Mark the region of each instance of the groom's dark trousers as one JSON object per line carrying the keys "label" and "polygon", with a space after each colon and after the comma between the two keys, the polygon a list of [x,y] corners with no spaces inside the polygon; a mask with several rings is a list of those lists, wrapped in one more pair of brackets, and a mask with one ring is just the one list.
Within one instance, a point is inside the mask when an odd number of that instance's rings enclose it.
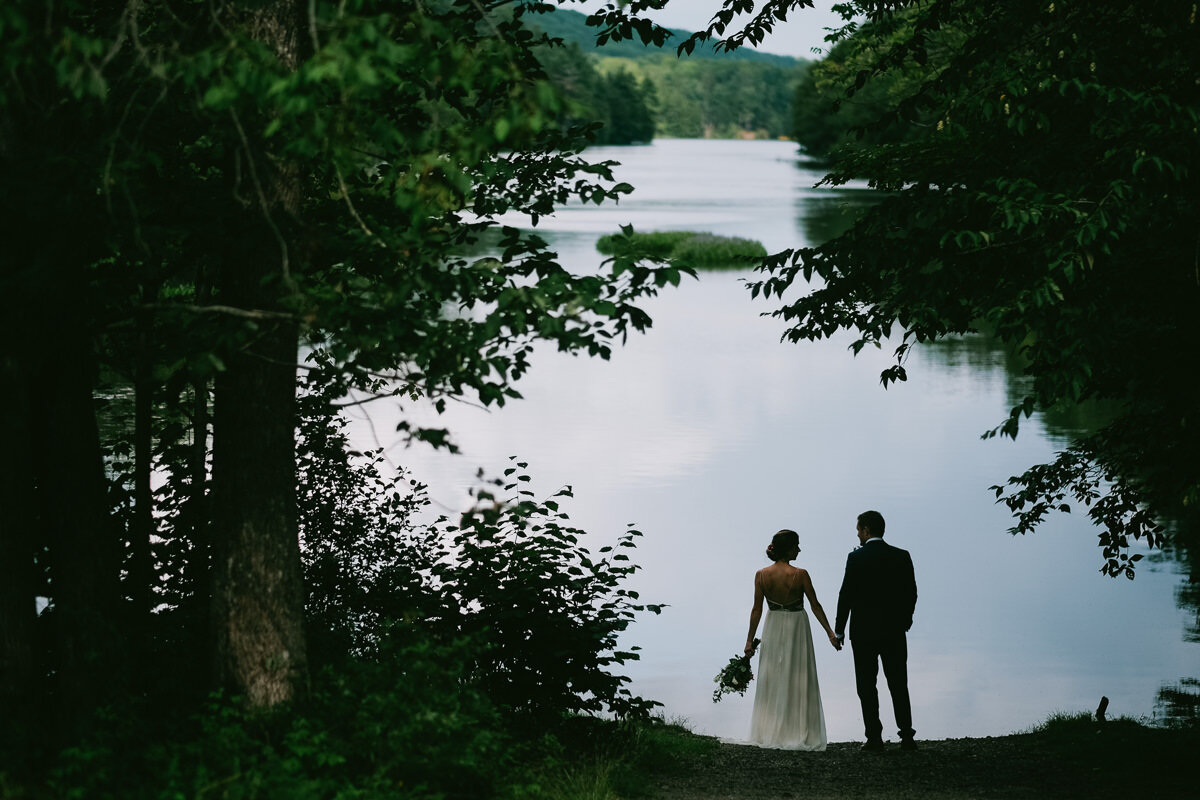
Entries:
{"label": "groom's dark trousers", "polygon": [[848,556],[845,575],[839,596],[835,629],[839,634],[844,631],[848,618],[850,626],[849,637],[853,653],[857,690],[862,708],[865,734],[868,741],[880,740],[882,736],[877,685],[878,671],[881,662],[890,693],[900,739],[910,739],[914,735],[911,706],[907,683],[907,651],[906,632],[911,627],[917,594],[911,558],[907,551],[893,547],[880,539],[871,539]]}
{"label": "groom's dark trousers", "polygon": [[857,690],[861,705],[866,739],[873,741],[882,738],[882,724],[880,720],[877,682],[878,664],[882,661],[884,675],[891,695],[898,731],[901,739],[912,738],[913,734],[911,704],[907,684],[907,650],[905,633],[899,635],[881,639],[857,637],[851,639]]}

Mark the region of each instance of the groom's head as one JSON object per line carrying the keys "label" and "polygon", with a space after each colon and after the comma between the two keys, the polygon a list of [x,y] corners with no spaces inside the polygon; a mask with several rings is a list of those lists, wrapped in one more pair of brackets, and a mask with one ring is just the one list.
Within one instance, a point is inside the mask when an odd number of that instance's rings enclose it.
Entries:
{"label": "groom's head", "polygon": [[879,512],[873,510],[869,510],[858,515],[856,527],[859,533],[860,540],[865,542],[868,538],[879,537],[884,537],[885,523],[884,519]]}

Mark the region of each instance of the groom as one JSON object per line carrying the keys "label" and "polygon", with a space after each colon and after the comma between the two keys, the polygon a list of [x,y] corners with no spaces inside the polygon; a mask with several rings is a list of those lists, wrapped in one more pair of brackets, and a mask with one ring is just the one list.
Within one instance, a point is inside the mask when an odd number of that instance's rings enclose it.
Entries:
{"label": "groom", "polygon": [[866,511],[858,516],[856,527],[860,546],[849,554],[838,601],[835,630],[839,642],[843,641],[847,618],[853,619],[850,633],[858,695],[861,702],[866,738],[863,750],[883,750],[877,686],[878,667],[880,660],[891,696],[902,749],[916,750],[907,682],[907,653],[906,632],[911,628],[917,596],[913,566],[909,552],[883,542],[885,523],[878,511]]}

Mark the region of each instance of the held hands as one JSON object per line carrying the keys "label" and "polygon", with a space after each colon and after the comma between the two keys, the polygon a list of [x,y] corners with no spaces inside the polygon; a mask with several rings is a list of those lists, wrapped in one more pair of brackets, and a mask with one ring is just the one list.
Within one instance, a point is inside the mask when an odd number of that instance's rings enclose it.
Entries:
{"label": "held hands", "polygon": [[842,644],[838,637],[833,632],[829,632],[828,637],[835,650],[840,651],[842,648]]}

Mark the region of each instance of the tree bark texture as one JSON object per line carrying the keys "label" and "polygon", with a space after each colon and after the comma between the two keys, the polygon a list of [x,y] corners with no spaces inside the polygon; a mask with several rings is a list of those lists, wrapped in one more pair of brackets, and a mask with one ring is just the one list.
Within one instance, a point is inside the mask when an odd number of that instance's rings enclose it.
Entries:
{"label": "tree bark texture", "polygon": [[215,507],[213,597],[216,666],[221,685],[238,694],[243,694],[253,707],[267,707],[293,699],[307,687],[307,665],[303,621],[303,590],[295,499],[294,421],[296,333],[293,325],[276,325],[246,351],[230,358],[225,372],[217,378],[214,423],[213,499]]}
{"label": "tree bark texture", "polygon": [[[284,320],[244,329],[242,344],[226,357],[226,369],[215,381],[213,432],[214,571],[213,600],[216,668],[221,685],[245,697],[253,707],[268,707],[291,700],[306,690],[308,675],[303,619],[303,588],[295,494],[295,403],[298,333],[296,324]],[[244,125],[245,156],[254,166],[256,201],[246,207],[241,225],[234,226],[220,279],[219,298],[223,303],[250,309],[279,309],[290,288],[288,233],[296,229],[300,192],[296,168],[270,157]],[[293,70],[297,63],[302,16],[299,4],[286,0],[256,7],[242,18],[253,36],[272,47],[283,66]]]}

